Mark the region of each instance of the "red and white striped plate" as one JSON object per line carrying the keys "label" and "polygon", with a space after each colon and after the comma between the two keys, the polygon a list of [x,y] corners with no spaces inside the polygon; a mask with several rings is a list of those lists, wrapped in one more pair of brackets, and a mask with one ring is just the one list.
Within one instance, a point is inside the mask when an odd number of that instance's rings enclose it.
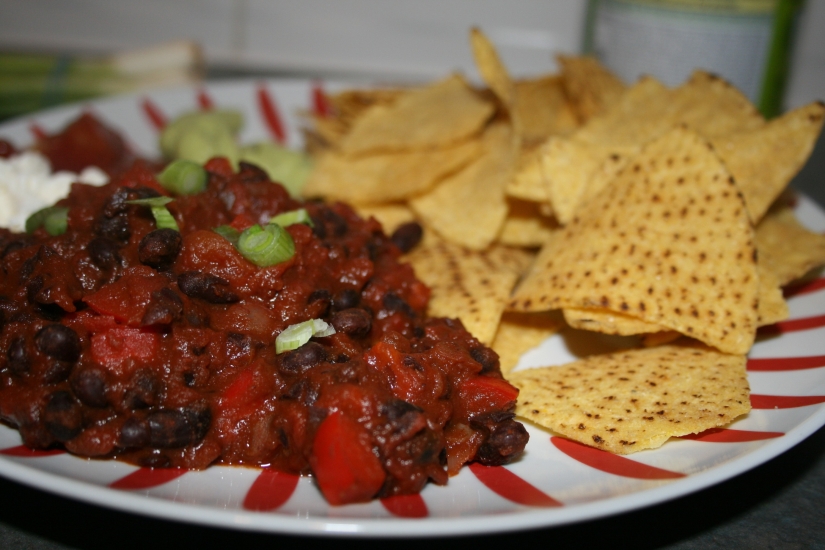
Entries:
{"label": "red and white striped plate", "polygon": [[[287,533],[399,537],[493,532],[555,525],[595,518],[647,506],[693,492],[732,477],[777,456],[825,425],[825,278],[789,292],[791,319],[764,330],[752,351],[748,366],[753,412],[727,428],[669,441],[659,449],[620,457],[579,445],[529,425],[531,439],[523,459],[505,467],[468,466],[445,487],[428,486],[420,495],[392,498],[366,504],[331,507],[322,499],[311,478],[300,478],[271,471],[246,468],[215,467],[199,472],[142,469],[119,462],[80,459],[61,452],[33,452],[21,446],[17,432],[0,426],[0,475],[61,495],[140,514],[223,527]],[[57,130],[87,108],[123,133],[137,153],[155,155],[158,131],[168,119],[188,110],[226,107],[242,111],[246,122],[241,138],[244,143],[270,138],[292,146],[301,146],[299,112],[326,110],[322,90],[338,86],[302,80],[249,80],[207,84],[199,89],[173,89],[111,98],[44,112],[0,125],[0,136],[24,147],[39,132]],[[556,336],[524,355],[519,368],[565,362],[573,358],[563,337]],[[801,196],[796,209],[803,222],[817,232],[825,231],[825,214],[811,201]],[[605,350],[612,340],[604,339]]]}

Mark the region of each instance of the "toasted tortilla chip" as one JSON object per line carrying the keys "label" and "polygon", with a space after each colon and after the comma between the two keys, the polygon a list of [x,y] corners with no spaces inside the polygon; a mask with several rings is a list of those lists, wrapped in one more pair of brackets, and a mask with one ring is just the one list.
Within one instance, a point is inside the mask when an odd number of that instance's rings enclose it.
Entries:
{"label": "toasted tortilla chip", "polygon": [[509,211],[497,241],[502,244],[510,246],[533,248],[539,248],[549,239],[553,231],[558,228],[558,223],[555,218],[544,216],[539,205],[533,202],[514,199],[508,199]]}
{"label": "toasted tortilla chip", "polygon": [[540,311],[569,308],[604,308],[688,335],[726,352],[745,354],[754,342],[758,288],[753,230],[736,184],[708,142],[690,130],[676,129],[648,145],[601,194],[589,202],[579,215],[547,243],[509,305],[516,311]]}
{"label": "toasted tortilla chip", "polygon": [[512,175],[515,155],[512,143],[513,129],[508,123],[498,122],[489,127],[482,139],[484,152],[480,158],[461,171],[445,180],[429,193],[411,200],[410,205],[427,227],[434,230],[445,239],[473,250],[484,250],[495,240],[505,221],[508,208],[503,190]]}
{"label": "toasted tortilla chip", "polygon": [[390,204],[370,205],[354,205],[355,209],[360,216],[365,219],[372,217],[376,219],[382,226],[386,235],[391,235],[393,231],[403,224],[415,221],[415,215],[405,204],[395,203]]}
{"label": "toasted tortilla chip", "polygon": [[786,301],[785,301],[778,277],[775,273],[764,267],[760,263],[758,267],[759,279],[759,300],[757,314],[758,312],[758,326],[764,326],[773,324],[786,319],[789,317],[789,309]]}
{"label": "toasted tortilla chip", "polygon": [[602,308],[564,308],[563,313],[565,321],[573,328],[609,334],[625,336],[660,332],[665,330],[664,327],[643,321],[637,318]]}
{"label": "toasted tortilla chip", "polygon": [[554,75],[527,80],[515,81],[516,107],[517,114],[522,126],[522,143],[528,146],[538,144],[553,135],[567,135],[577,129],[579,125],[576,115],[564,92],[561,78]]}
{"label": "toasted tortilla chip", "polygon": [[457,144],[479,133],[494,112],[495,106],[481,97],[459,76],[455,75],[425,87],[404,93],[389,105],[374,105],[356,119],[349,133],[341,140],[340,149],[344,154],[353,156],[369,154],[434,149]]}
{"label": "toasted tortilla chip", "polygon": [[546,313],[528,313],[506,312],[502,315],[500,323],[491,347],[499,356],[501,372],[505,375],[515,367],[523,354],[558,332],[564,325],[563,320],[557,315]]}
{"label": "toasted tortilla chip", "polygon": [[760,266],[775,274],[779,285],[784,286],[805,275],[814,268],[825,265],[825,235],[813,233],[799,223],[792,209],[786,206],[779,206],[771,209],[756,227],[756,240]]}
{"label": "toasted tortilla chip", "polygon": [[427,192],[446,177],[459,171],[481,155],[483,146],[476,140],[471,140],[459,144],[435,150],[377,154],[360,157],[350,157],[333,151],[321,157],[302,190],[303,196],[349,201],[355,203],[373,203],[399,201],[421,193]]}
{"label": "toasted tortilla chip", "polygon": [[515,88],[506,68],[500,59],[493,45],[480,29],[472,28],[470,37],[472,49],[476,65],[482,78],[513,117],[516,101]]}
{"label": "toasted tortilla chip", "polygon": [[432,291],[428,313],[433,316],[460,319],[466,329],[483,343],[488,344],[493,340],[506,302],[518,276],[527,260],[520,252],[495,248],[485,252],[475,252],[450,243],[431,235],[427,236],[406,258],[420,278]]}
{"label": "toasted tortilla chip", "polygon": [[561,80],[567,96],[571,102],[580,122],[584,122],[597,115],[606,111],[616,104],[626,89],[625,84],[615,75],[607,69],[594,57],[557,56],[557,61],[561,68]]}
{"label": "toasted tortilla chip", "polygon": [[625,454],[661,446],[667,439],[700,432],[712,428],[726,425],[750,411],[749,390],[745,367],[745,355],[728,355],[708,348],[667,345],[591,357],[563,366],[524,370],[511,373],[507,378],[521,390],[515,413],[561,435],[590,446],[616,453]]}
{"label": "toasted tortilla chip", "polygon": [[545,181],[542,163],[542,152],[540,147],[521,149],[514,173],[506,187],[506,194],[515,199],[548,204],[547,185]]}
{"label": "toasted tortilla chip", "polygon": [[752,220],[756,223],[760,220],[770,205],[775,200],[804,165],[811,153],[821,131],[825,114],[825,104],[816,102],[787,113],[771,121],[760,129],[742,132],[712,140],[715,147],[742,190]]}

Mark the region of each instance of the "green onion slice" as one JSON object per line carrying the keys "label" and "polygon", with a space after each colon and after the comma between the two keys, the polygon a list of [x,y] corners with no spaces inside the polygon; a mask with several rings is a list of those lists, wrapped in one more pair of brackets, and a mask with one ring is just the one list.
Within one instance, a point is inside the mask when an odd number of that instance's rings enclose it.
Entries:
{"label": "green onion slice", "polygon": [[25,223],[25,229],[27,233],[31,233],[43,226],[49,234],[53,236],[57,236],[65,233],[67,229],[68,213],[69,209],[65,207],[50,206],[37,211],[28,217]]}
{"label": "green onion slice", "polygon": [[276,353],[280,353],[296,349],[306,343],[313,337],[323,337],[335,334],[335,329],[330,325],[324,321],[319,319],[313,319],[289,326],[276,337]]}
{"label": "green onion slice", "polygon": [[259,267],[268,267],[289,260],[295,253],[295,246],[291,236],[284,228],[276,224],[269,224],[263,226],[256,224],[247,229],[240,234],[236,247],[244,257]]}
{"label": "green onion slice", "polygon": [[301,208],[294,210],[279,214],[271,218],[270,223],[277,224],[283,227],[295,224],[304,224],[314,228],[312,220],[305,208]]}
{"label": "green onion slice", "polygon": [[208,178],[206,170],[199,164],[190,160],[178,159],[169,164],[158,176],[158,180],[164,188],[178,195],[189,195],[198,193],[205,190]]}
{"label": "green onion slice", "polygon": [[155,219],[158,229],[172,229],[179,232],[179,226],[165,205],[175,200],[173,198],[161,196],[142,199],[138,199],[125,201],[127,204],[131,204],[150,207],[152,214]]}
{"label": "green onion slice", "polygon": [[222,225],[213,229],[214,232],[220,235],[236,246],[238,242],[241,232],[229,225]]}

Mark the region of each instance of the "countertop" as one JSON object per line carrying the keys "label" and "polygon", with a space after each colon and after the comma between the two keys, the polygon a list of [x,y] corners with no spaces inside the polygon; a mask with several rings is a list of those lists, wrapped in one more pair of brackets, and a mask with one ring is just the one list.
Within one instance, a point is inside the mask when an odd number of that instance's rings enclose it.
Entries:
{"label": "countertop", "polygon": [[[554,528],[479,537],[392,540],[372,539],[310,538],[244,532],[169,522],[119,512],[52,495],[0,478],[0,547],[27,550],[167,548],[287,548],[310,545],[313,549],[336,548],[357,544],[361,550],[390,546],[398,550],[426,545],[430,548],[451,547],[457,544],[467,547],[501,545],[510,548],[617,548],[685,550],[702,549],[825,549],[825,428],[821,428],[800,444],[765,464],[718,485],[660,505],[594,521]],[[825,206],[825,139],[820,139],[810,161],[794,181],[795,187]]]}

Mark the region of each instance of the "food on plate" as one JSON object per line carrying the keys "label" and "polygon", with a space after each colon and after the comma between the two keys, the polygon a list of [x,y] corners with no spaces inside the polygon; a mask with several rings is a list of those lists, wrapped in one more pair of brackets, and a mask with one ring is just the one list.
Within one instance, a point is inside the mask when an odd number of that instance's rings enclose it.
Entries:
{"label": "food on plate", "polygon": [[[100,187],[74,182],[68,196],[30,218],[26,234],[0,228],[0,380],[0,419],[18,429],[25,445],[39,449],[61,447],[80,456],[120,459],[146,467],[204,468],[212,464],[263,466],[296,474],[312,474],[325,498],[336,505],[420,491],[429,480],[440,485],[470,460],[493,466],[510,462],[521,454],[529,435],[512,413],[518,391],[501,377],[497,355],[453,319],[425,316],[430,291],[398,257],[421,239],[415,223],[387,235],[375,219],[363,219],[344,203],[300,202],[257,166],[240,161],[236,170],[224,156],[204,164],[179,159],[163,169],[139,160]],[[50,154],[72,157],[73,140],[52,135]]]}
{"label": "food on plate", "polygon": [[[603,449],[624,453],[659,446],[669,437],[729,424],[749,410],[747,381],[743,373],[744,359],[757,337],[757,329],[789,317],[782,289],[825,263],[820,236],[798,225],[783,191],[806,161],[822,128],[825,106],[818,101],[767,121],[741,92],[718,76],[697,70],[684,84],[671,88],[648,76],[627,86],[592,58],[559,57],[560,72],[523,80],[512,79],[490,41],[476,28],[469,37],[482,84],[470,102],[486,101],[494,109],[475,133],[466,133],[461,144],[478,143],[482,151],[415,188],[387,172],[373,180],[346,177],[363,161],[377,162],[380,152],[364,150],[355,158],[342,147],[364,121],[391,110],[409,94],[421,98],[420,92],[394,89],[385,95],[350,89],[345,97],[374,97],[377,102],[349,112],[339,125],[336,109],[316,118],[308,136],[336,127],[335,139],[328,139],[318,158],[336,158],[335,172],[321,161],[313,175],[325,185],[306,189],[310,196],[333,197],[344,192],[360,212],[399,224],[415,220],[424,227],[425,240],[406,257],[433,292],[429,310],[456,317],[499,354],[503,373],[522,391],[518,414],[556,432]],[[736,381],[736,408],[721,400],[713,403],[717,421],[701,414],[673,429],[660,422],[647,423],[645,411],[633,409],[622,421],[647,427],[634,435],[635,445],[621,445],[600,433],[601,442],[570,432],[562,410],[572,394],[557,398],[552,389],[561,376],[580,368],[578,364],[524,370],[518,357],[559,330],[595,376],[612,376],[619,356],[598,356],[600,334],[619,336],[627,354],[649,369],[665,360],[680,373],[669,378],[676,393],[688,388],[692,357],[698,355]],[[433,138],[416,145],[417,160],[435,162],[453,146]],[[406,112],[407,125],[445,107],[420,101]],[[601,407],[607,386],[574,401],[582,407]],[[490,256],[507,250],[497,266],[488,264]],[[536,414],[526,401],[545,403]],[[478,284],[494,274],[496,285]],[[329,103],[347,103],[337,93]]]}
{"label": "food on plate", "polygon": [[744,356],[727,354],[704,346],[672,344],[592,356],[563,366],[524,370],[510,374],[508,378],[521,388],[517,414],[540,424],[552,426],[555,431],[569,438],[591,446],[621,454],[659,447],[669,438],[701,432],[708,429],[726,425],[750,410],[749,393]]}

